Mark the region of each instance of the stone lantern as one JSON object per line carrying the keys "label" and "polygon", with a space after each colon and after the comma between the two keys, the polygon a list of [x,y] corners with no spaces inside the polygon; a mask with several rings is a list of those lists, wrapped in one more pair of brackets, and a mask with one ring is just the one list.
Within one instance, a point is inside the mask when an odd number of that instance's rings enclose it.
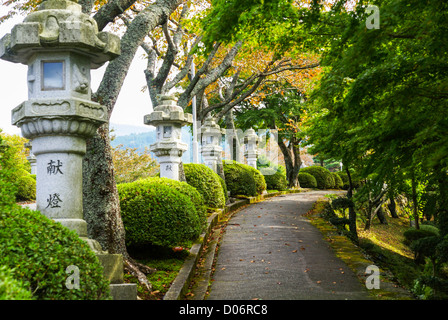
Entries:
{"label": "stone lantern", "polygon": [[244,138],[245,150],[245,156],[247,160],[247,164],[252,167],[256,169],[257,169],[258,143],[258,137],[255,132],[251,127],[247,132]]}
{"label": "stone lantern", "polygon": [[92,136],[100,125],[109,121],[105,107],[91,100],[90,70],[97,68],[120,54],[120,41],[117,36],[104,32],[99,32],[95,21],[87,15],[82,13],[80,5],[74,1],[60,0],[47,0],[40,5],[39,10],[28,15],[23,22],[14,26],[10,34],[5,35],[0,41],[0,59],[28,65],[28,100],[12,110],[12,124],[21,128],[22,135],[32,141],[32,152],[36,157],[37,170],[36,175],[36,200],[37,210],[78,233],[82,237],[87,237],[87,227],[82,210],[82,160],[86,150],[86,139]]}
{"label": "stone lantern", "polygon": [[216,123],[214,118],[209,114],[201,127],[201,132],[202,136],[201,151],[202,156],[206,165],[216,173],[218,173],[218,163],[221,157],[222,147],[220,146],[222,135],[220,126]]}
{"label": "stone lantern", "polygon": [[89,244],[103,264],[105,277],[110,281],[111,294],[116,299],[136,299],[136,286],[123,283],[123,260],[120,254],[109,254],[102,249],[98,242],[87,237],[87,225],[83,213],[82,188],[82,163],[86,150],[86,140],[94,135],[99,126],[108,122],[107,108],[91,100],[90,70],[98,68],[108,61],[117,57],[120,53],[120,40],[118,36],[105,32],[99,32],[95,20],[84,14],[76,0],[44,0],[37,10],[26,17],[23,22],[14,26],[11,32],[0,39],[0,58],[4,60],[27,65],[28,100],[24,102],[12,110],[12,124],[21,128],[22,135],[31,140],[32,152],[36,158],[36,209],[46,216],[74,231]]}
{"label": "stone lantern", "polygon": [[156,106],[151,114],[145,115],[144,120],[144,124],[156,126],[156,142],[150,146],[150,150],[157,156],[160,166],[160,177],[163,177],[175,180],[180,180],[179,173],[179,166],[183,154],[189,146],[181,140],[181,130],[182,126],[192,123],[192,115],[184,112],[182,108],[176,105],[177,99],[172,96],[164,95],[159,97],[160,104]]}
{"label": "stone lantern", "polygon": [[31,170],[31,174],[33,174],[35,175],[37,170],[36,169],[36,158],[32,152],[31,151],[31,144],[32,143],[28,142],[24,145],[26,149],[29,149],[29,155],[26,157],[30,164]]}

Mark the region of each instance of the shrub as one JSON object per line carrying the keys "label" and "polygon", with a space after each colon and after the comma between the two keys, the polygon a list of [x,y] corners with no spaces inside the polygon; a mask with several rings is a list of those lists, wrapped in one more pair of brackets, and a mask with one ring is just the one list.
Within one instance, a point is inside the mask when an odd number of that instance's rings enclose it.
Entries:
{"label": "shrub", "polygon": [[344,171],[339,171],[335,173],[340,177],[340,178],[342,182],[342,186],[341,188],[345,190],[348,190],[349,186],[349,182],[347,173]]}
{"label": "shrub", "polygon": [[231,196],[243,195],[248,196],[255,196],[257,193],[257,188],[255,179],[252,171],[247,170],[239,163],[235,161],[231,162],[227,160],[223,161],[223,165],[225,177],[225,181],[228,191],[230,191]]}
{"label": "shrub", "polygon": [[[336,173],[341,179],[343,184],[341,189],[348,190],[349,186],[349,182],[347,173],[344,171],[337,171]],[[361,182],[358,176],[355,172],[354,170],[350,170],[351,177],[353,186],[355,188],[359,188],[361,184]]]}
{"label": "shrub", "polygon": [[[42,300],[78,300],[109,299],[109,282],[103,277],[103,269],[97,257],[92,251],[87,243],[79,238],[77,234],[58,223],[51,220],[40,213],[15,205],[0,206],[0,258],[0,264],[9,268],[14,279],[20,279],[25,289],[32,293],[32,298]],[[79,267],[80,289],[68,289],[65,285],[68,275],[65,268],[72,265]]]}
{"label": "shrub", "polygon": [[300,187],[305,188],[315,188],[317,187],[317,183],[316,178],[312,175],[308,173],[304,172],[299,172],[298,177]]}
{"label": "shrub", "polygon": [[35,200],[36,196],[36,181],[31,174],[22,169],[21,169],[17,171],[16,176],[16,180],[15,182],[17,186],[17,189],[16,200],[19,201]]}
{"label": "shrub", "polygon": [[204,199],[200,192],[194,187],[185,182],[177,181],[172,179],[164,178],[155,177],[151,178],[141,179],[150,184],[161,185],[165,185],[175,189],[190,198],[190,199],[195,207],[197,215],[198,215],[202,223],[205,225],[207,214],[207,210],[205,204]]}
{"label": "shrub", "polygon": [[312,167],[307,167],[300,169],[299,175],[301,173],[308,173],[312,175],[313,175],[316,180],[318,189],[326,189],[333,188],[334,182],[334,180],[329,170],[323,167],[319,166],[310,166]]}
{"label": "shrub", "polygon": [[24,145],[27,140],[26,139],[16,135],[8,135],[1,132],[0,129],[0,169],[4,171],[5,179],[11,182],[15,187],[14,197],[16,197],[16,201],[35,200],[36,190],[35,181],[31,176],[29,172],[30,170],[30,165],[26,157]]}
{"label": "shrub", "polygon": [[287,190],[288,186],[287,180],[286,179],[286,175],[280,170],[276,170],[273,168],[261,168],[260,170],[261,172],[264,176],[266,184],[267,189],[270,190],[277,190],[281,191],[283,190]]}
{"label": "shrub", "polygon": [[[190,196],[186,195],[192,190],[184,193],[178,190],[175,186],[182,184],[172,183],[172,185],[160,183],[164,178],[154,178],[141,180],[130,183],[121,184],[117,186],[119,195],[122,218],[126,233],[126,244],[129,246],[139,246],[152,245],[170,247],[182,245],[187,241],[197,238],[201,233],[205,218],[200,216]],[[184,185],[181,189],[187,189]]]}
{"label": "shrub", "polygon": [[413,242],[420,239],[427,237],[434,236],[438,236],[438,232],[434,229],[427,229],[425,228],[429,226],[424,226],[426,227],[418,229],[412,228],[410,228],[403,233],[403,234],[405,238],[405,244],[409,245]]}
{"label": "shrub", "polygon": [[338,189],[342,189],[342,188],[344,184],[342,180],[338,174],[336,173],[338,172],[333,172],[331,173],[334,179],[334,188]]}
{"label": "shrub", "polygon": [[0,300],[32,300],[32,295],[30,291],[24,288],[24,286],[22,282],[13,278],[11,270],[5,266],[0,266]]}
{"label": "shrub", "polygon": [[223,180],[210,168],[203,164],[195,164],[192,163],[188,164],[184,164],[184,170],[186,179],[188,184],[196,188],[199,193],[203,196],[205,203],[206,207],[216,208],[220,208],[225,206],[226,200],[226,195],[223,189],[222,183],[219,179]]}
{"label": "shrub", "polygon": [[225,196],[225,202],[227,203],[229,197],[228,194],[227,186],[226,185],[225,180],[218,175],[219,180]]}
{"label": "shrub", "polygon": [[255,181],[256,188],[256,192],[257,194],[261,194],[265,189],[266,191],[266,182],[264,177],[259,170],[256,169],[248,165],[244,164],[240,164],[243,168],[244,169],[252,173]]}

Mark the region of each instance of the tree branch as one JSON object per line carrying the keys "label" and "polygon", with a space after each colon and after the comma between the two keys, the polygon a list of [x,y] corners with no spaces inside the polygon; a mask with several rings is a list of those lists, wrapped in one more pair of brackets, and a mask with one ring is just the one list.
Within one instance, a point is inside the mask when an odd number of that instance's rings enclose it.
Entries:
{"label": "tree branch", "polygon": [[130,7],[137,1],[135,0],[109,0],[106,4],[102,5],[98,12],[92,18],[97,22],[99,31],[104,29],[108,23],[113,22],[115,18],[121,14]]}

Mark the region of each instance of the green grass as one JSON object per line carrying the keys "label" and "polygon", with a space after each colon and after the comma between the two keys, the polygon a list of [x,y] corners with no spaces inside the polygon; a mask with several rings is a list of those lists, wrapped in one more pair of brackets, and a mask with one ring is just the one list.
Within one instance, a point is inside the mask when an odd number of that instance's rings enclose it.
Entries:
{"label": "green grass", "polygon": [[322,217],[327,200],[320,200],[315,203],[313,208],[306,214],[312,224],[322,232],[324,238],[331,246],[334,250],[337,257],[344,261],[357,275],[360,281],[364,283],[366,278],[364,273],[368,265],[377,265],[380,269],[380,273],[381,285],[379,290],[368,290],[374,298],[382,300],[413,299],[409,291],[421,270],[413,261],[411,251],[402,243],[404,230],[408,228],[406,225],[406,219],[388,219],[389,225],[381,225],[374,221],[369,231],[362,230],[363,225],[358,224],[358,228],[359,246],[356,245],[344,235],[333,225]]}
{"label": "green grass", "polygon": [[137,283],[137,292],[140,299],[145,300],[162,300],[164,295],[168,290],[171,284],[177,276],[186,258],[189,254],[187,250],[184,250],[176,252],[170,248],[150,247],[134,249],[129,250],[132,257],[138,262],[157,270],[155,273],[147,275],[147,279],[152,285],[152,290],[148,292],[147,288],[139,284],[137,279],[129,274],[125,274],[125,281],[131,283]]}

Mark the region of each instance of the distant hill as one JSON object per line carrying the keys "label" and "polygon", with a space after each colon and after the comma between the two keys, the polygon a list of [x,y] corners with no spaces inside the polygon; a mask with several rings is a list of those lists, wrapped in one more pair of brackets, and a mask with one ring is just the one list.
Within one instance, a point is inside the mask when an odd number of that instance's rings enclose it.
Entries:
{"label": "distant hill", "polygon": [[121,124],[111,123],[110,126],[111,134],[117,136],[123,136],[133,134],[143,133],[148,132],[155,131],[155,128],[151,126],[141,125],[131,125]]}
{"label": "distant hill", "polygon": [[[143,152],[145,148],[156,142],[156,135],[155,128],[150,126],[143,127],[141,126],[124,125],[118,124],[111,124],[110,126],[114,131],[110,134],[116,136],[111,142],[111,146],[115,147],[119,145],[123,145],[125,147],[136,148],[138,152]],[[192,156],[190,152],[191,148],[192,140],[191,142],[192,136],[188,127],[182,127],[182,141],[188,144],[188,150],[183,154],[182,160],[184,163],[188,163],[192,162]]]}

